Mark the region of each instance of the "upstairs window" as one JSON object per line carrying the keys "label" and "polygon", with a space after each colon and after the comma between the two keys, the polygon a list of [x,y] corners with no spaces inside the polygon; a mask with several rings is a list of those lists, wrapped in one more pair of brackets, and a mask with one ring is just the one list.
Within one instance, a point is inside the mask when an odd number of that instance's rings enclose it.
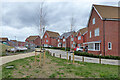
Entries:
{"label": "upstairs window", "polygon": [[59,43],[59,38],[58,41]]}
{"label": "upstairs window", "polygon": [[95,28],[94,34],[95,32],[95,36],[99,36],[99,28],[98,28],[96,30]]}
{"label": "upstairs window", "polygon": [[95,19],[94,17],[92,22],[93,22],[94,25],[95,23]]}
{"label": "upstairs window", "polygon": [[48,40],[45,41],[48,42]]}
{"label": "upstairs window", "polygon": [[91,37],[91,30],[90,32],[90,39]]}
{"label": "upstairs window", "polygon": [[63,42],[65,42],[65,39],[63,39]]}
{"label": "upstairs window", "polygon": [[71,42],[72,41],[75,39],[71,38]]}
{"label": "upstairs window", "polygon": [[81,36],[80,37],[79,35],[78,40],[81,40]]}
{"label": "upstairs window", "polygon": [[45,37],[46,38],[47,38],[46,34]]}
{"label": "upstairs window", "polygon": [[108,42],[108,49],[111,50],[112,48],[112,43],[110,42]]}

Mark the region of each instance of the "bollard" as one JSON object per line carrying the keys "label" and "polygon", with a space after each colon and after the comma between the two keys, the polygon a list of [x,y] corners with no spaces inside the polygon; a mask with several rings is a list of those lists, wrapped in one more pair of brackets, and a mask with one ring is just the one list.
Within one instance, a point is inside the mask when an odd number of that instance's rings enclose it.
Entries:
{"label": "bollard", "polygon": [[60,53],[60,57],[61,59],[61,55]]}
{"label": "bollard", "polygon": [[82,62],[84,62],[84,56],[82,56]]}
{"label": "bollard", "polygon": [[68,51],[67,53],[67,64],[68,62]]}
{"label": "bollard", "polygon": [[45,52],[47,51],[44,51],[44,57],[43,61],[44,59],[43,64],[45,64]]}
{"label": "bollard", "polygon": [[74,63],[74,51],[73,53],[73,65]]}
{"label": "bollard", "polygon": [[41,63],[41,51],[40,54],[39,60],[40,58],[39,66]]}
{"label": "bollard", "polygon": [[101,57],[99,57],[99,64],[101,64]]}
{"label": "bollard", "polygon": [[35,52],[35,66],[36,64],[36,50]]}
{"label": "bollard", "polygon": [[71,56],[69,56],[69,61],[71,61]]}
{"label": "bollard", "polygon": [[54,58],[55,57],[55,53],[53,53]]}

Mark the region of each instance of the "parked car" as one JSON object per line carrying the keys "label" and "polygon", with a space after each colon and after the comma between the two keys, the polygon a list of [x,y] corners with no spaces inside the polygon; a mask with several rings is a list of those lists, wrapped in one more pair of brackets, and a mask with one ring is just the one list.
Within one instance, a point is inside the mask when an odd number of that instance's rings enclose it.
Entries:
{"label": "parked car", "polygon": [[83,48],[85,47],[77,47],[73,50],[76,51],[78,51],[83,52]]}

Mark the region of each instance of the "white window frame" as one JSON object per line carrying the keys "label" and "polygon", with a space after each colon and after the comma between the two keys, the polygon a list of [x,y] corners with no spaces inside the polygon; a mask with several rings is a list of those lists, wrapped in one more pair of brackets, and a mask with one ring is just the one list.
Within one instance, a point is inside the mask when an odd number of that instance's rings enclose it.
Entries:
{"label": "white window frame", "polygon": [[99,28],[96,28],[94,31],[94,35],[97,36],[99,36],[99,31],[100,33]]}
{"label": "white window frame", "polygon": [[58,38],[58,43],[60,41]]}
{"label": "white window frame", "polygon": [[64,45],[63,43],[63,47],[66,47],[65,43]]}
{"label": "white window frame", "polygon": [[45,38],[47,38],[47,35],[45,35]]}
{"label": "white window frame", "polygon": [[78,44],[78,47],[81,47],[81,44]]}
{"label": "white window frame", "polygon": [[48,42],[48,40],[45,41]]}
{"label": "white window frame", "polygon": [[65,42],[65,39],[63,39],[63,42]]}
{"label": "white window frame", "polygon": [[81,40],[81,36],[78,36],[78,40]]}
{"label": "white window frame", "polygon": [[91,30],[89,34],[91,39],[92,36],[90,35],[92,34]]}
{"label": "white window frame", "polygon": [[75,40],[73,39],[75,38],[71,38],[71,41]]}
{"label": "white window frame", "polygon": [[89,44],[88,45],[88,50],[93,51],[100,51],[100,42],[99,45],[99,50],[95,50],[95,43],[89,43],[92,44],[93,44],[93,49],[89,49]]}
{"label": "white window frame", "polygon": [[74,47],[73,43],[71,46],[72,47]]}
{"label": "white window frame", "polygon": [[[109,42],[108,42],[108,50],[112,50],[112,44],[113,43]],[[111,48],[109,48],[109,43],[110,43]]]}
{"label": "white window frame", "polygon": [[93,18],[92,23],[95,24],[95,18]]}

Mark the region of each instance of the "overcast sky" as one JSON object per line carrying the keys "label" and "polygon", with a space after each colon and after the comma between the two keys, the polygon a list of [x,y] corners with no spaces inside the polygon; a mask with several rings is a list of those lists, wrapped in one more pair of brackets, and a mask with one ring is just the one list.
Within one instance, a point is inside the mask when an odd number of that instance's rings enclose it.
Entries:
{"label": "overcast sky", "polygon": [[[17,38],[17,40],[22,41],[24,41],[26,38],[27,37],[31,35],[38,35],[39,14],[39,10],[40,2],[35,1],[33,2],[29,1],[23,2],[6,2],[8,1],[0,3],[3,5],[1,5],[2,13],[1,11],[2,17],[2,23],[0,27],[2,35],[2,37],[7,37],[10,39],[15,39],[15,35]],[[70,31],[70,19],[72,15],[73,13],[73,15],[76,20],[75,29],[76,31],[82,28],[86,27],[89,17],[92,5],[93,4],[105,5],[118,6],[118,1],[120,0],[111,0],[111,2],[108,2],[108,0],[81,0],[73,2],[74,1],[66,1],[62,0],[64,1],[53,2],[55,1],[50,2],[50,1],[45,3],[45,4],[47,7],[47,23],[46,30],[55,31],[60,33],[61,34],[65,32],[66,30],[66,32]]]}

